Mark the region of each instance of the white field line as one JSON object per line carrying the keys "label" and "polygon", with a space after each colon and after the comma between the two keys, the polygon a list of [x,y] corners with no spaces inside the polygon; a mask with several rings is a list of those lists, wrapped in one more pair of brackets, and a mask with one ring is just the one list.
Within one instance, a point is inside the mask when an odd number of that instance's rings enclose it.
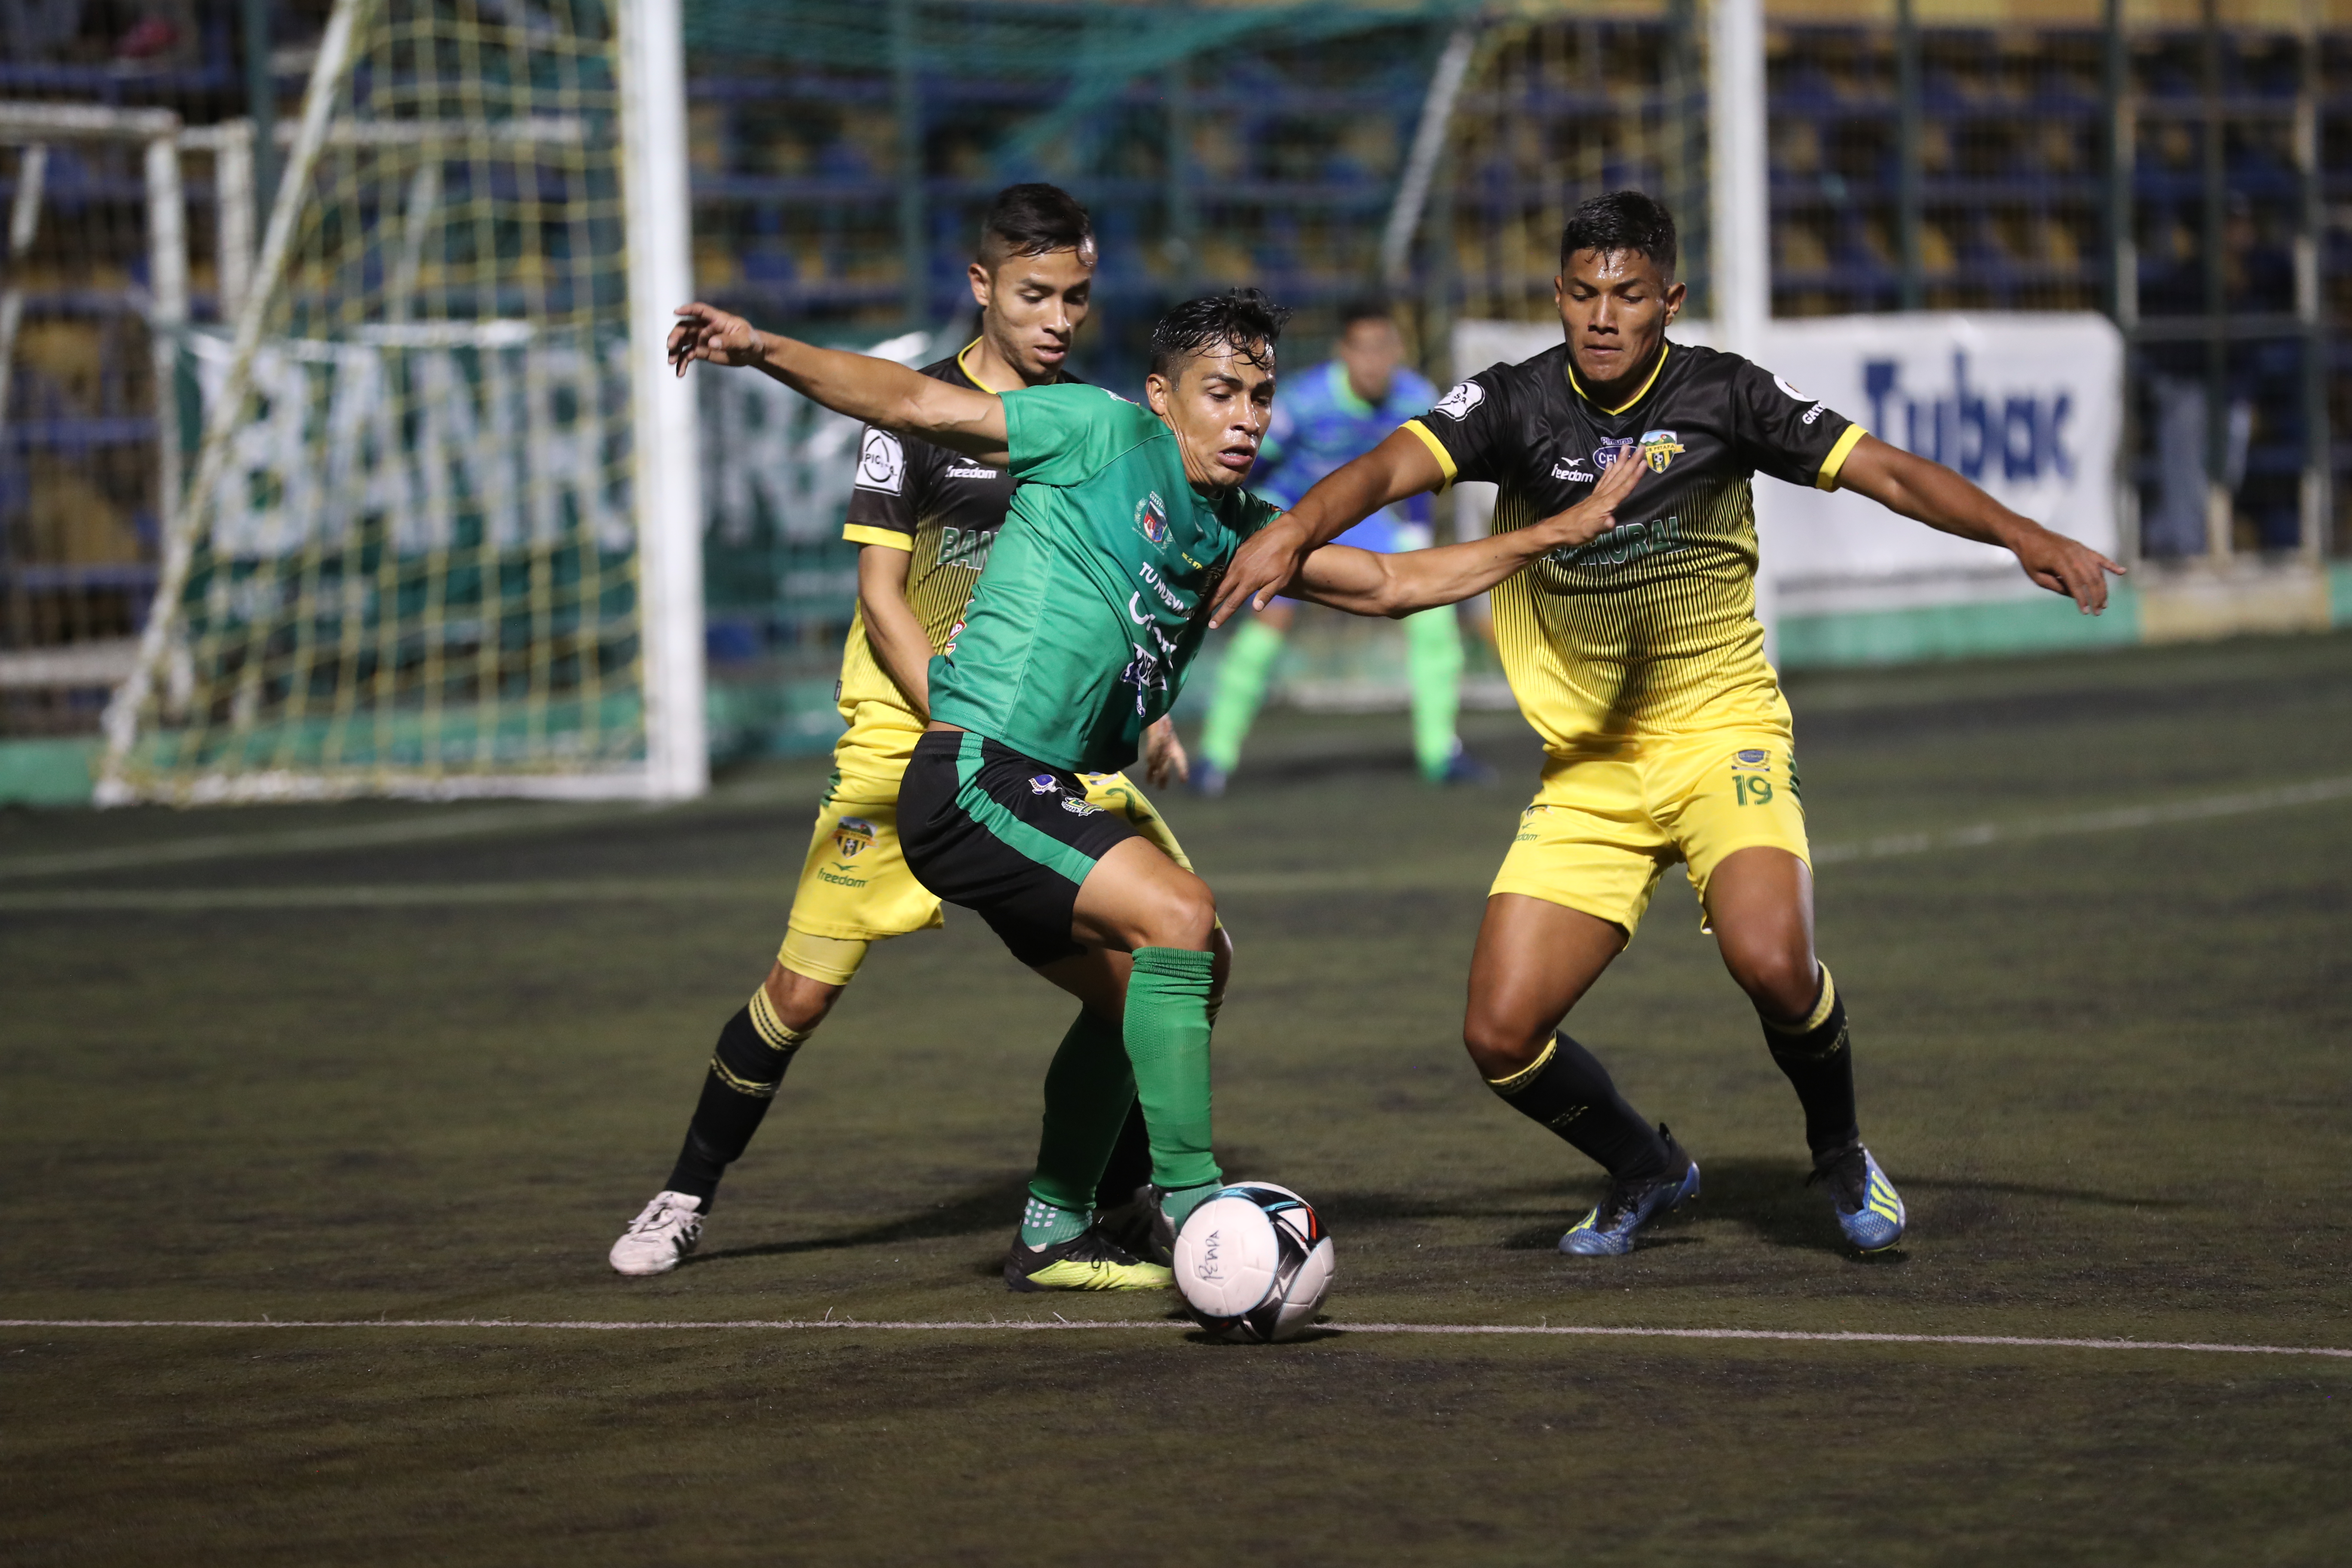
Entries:
{"label": "white field line", "polygon": [[[177,911],[286,908],[388,908],[481,904],[771,901],[790,897],[787,881],[609,879],[499,883],[403,883],[237,888],[67,889],[0,892],[0,912]],[[2352,774],[2169,802],[1821,844],[1812,848],[1816,865],[1842,864],[2043,839],[2132,830],[2263,813],[2352,798]],[[646,812],[635,805],[620,811],[557,815],[504,808],[355,828],[305,830],[0,861],[0,879],[257,855],[375,847],[523,828],[556,828]],[[1475,869],[1404,865],[1361,870],[1244,872],[1215,878],[1218,891],[1243,896],[1473,888],[1486,876],[1483,861]]]}
{"label": "white field line", "polygon": [[1819,864],[1874,859],[2044,838],[2128,830],[2284,809],[2352,797],[2352,774],[2293,784],[2236,792],[2147,805],[2113,808],[2005,823],[1987,823],[1943,831],[1885,836],[1850,844],[1829,843],[1815,847],[1814,858]]}
{"label": "white field line", "polygon": [[[817,1320],[639,1321],[468,1319],[397,1320],[0,1320],[0,1330],[500,1330],[539,1331],[862,1331],[900,1332],[1023,1332],[1099,1330],[1181,1331],[1186,1325],[1165,1320],[1072,1321],[873,1321],[828,1318]],[[2032,1336],[1549,1325],[1334,1323],[1320,1326],[1341,1334],[1547,1337],[1604,1337],[1847,1344],[1885,1344],[2305,1356],[2352,1360],[2352,1349],[2319,1346]]]}

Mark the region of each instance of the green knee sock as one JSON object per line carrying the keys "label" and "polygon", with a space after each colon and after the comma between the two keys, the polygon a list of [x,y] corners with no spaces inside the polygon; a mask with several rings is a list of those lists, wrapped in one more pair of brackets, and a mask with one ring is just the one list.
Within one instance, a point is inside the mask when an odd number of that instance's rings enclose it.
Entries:
{"label": "green knee sock", "polygon": [[1228,773],[1237,766],[1244,742],[1265,696],[1274,667],[1283,648],[1286,636],[1255,616],[1236,629],[1217,671],[1201,741],[1201,755],[1213,766]]}
{"label": "green knee sock", "polygon": [[1034,1247],[1066,1239],[1082,1230],[1095,1205],[1097,1184],[1135,1098],[1135,1082],[1119,1028],[1082,1010],[1066,1032],[1045,1079],[1045,1113],[1036,1166],[1029,1189],[1032,1200],[1024,1221],[1024,1242]]}
{"label": "green knee sock", "polygon": [[1124,1042],[1150,1133],[1154,1183],[1164,1189],[1180,1190],[1219,1182],[1222,1176],[1211,1152],[1212,1106],[1208,1007],[1213,962],[1208,952],[1154,947],[1136,950],[1125,1002]]}
{"label": "green knee sock", "polygon": [[1423,776],[1433,781],[1442,777],[1456,746],[1460,683],[1465,663],[1464,648],[1456,614],[1452,606],[1441,606],[1414,614],[1404,618],[1416,761]]}

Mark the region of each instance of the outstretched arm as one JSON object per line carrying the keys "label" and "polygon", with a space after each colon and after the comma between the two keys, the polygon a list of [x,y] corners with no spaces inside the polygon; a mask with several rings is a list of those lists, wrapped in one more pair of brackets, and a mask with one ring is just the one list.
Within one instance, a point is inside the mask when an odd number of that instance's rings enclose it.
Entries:
{"label": "outstretched arm", "polygon": [[1520,529],[1453,545],[1395,554],[1383,554],[1329,544],[1310,553],[1290,586],[1300,596],[1359,615],[1402,617],[1427,608],[1453,604],[1489,589],[1541,554],[1590,542],[1615,526],[1615,510],[1647,469],[1626,443],[1585,500],[1559,514]]}
{"label": "outstretched arm", "polygon": [[1259,610],[1299,573],[1305,561],[1314,552],[1382,507],[1443,485],[1445,477],[1424,444],[1409,431],[1400,427],[1371,450],[1330,473],[1310,489],[1297,507],[1253,536],[1235,554],[1211,605],[1210,626],[1219,626],[1245,603]]}
{"label": "outstretched arm", "polygon": [[2095,551],[2008,509],[1979,487],[1949,468],[1865,434],[1837,472],[1837,486],[1863,494],[1896,512],[1958,537],[2003,546],[2016,556],[2029,578],[2042,587],[2072,597],[2084,614],[2100,615],[2107,601],[2106,574],[2124,574],[2125,568]]}
{"label": "outstretched arm", "polygon": [[847,352],[817,348],[781,335],[761,332],[741,319],[698,302],[681,306],[668,342],[669,360],[678,376],[696,360],[732,366],[753,366],[833,411],[887,429],[918,436],[994,467],[1009,461],[1003,406],[994,395],[941,382],[886,360]]}

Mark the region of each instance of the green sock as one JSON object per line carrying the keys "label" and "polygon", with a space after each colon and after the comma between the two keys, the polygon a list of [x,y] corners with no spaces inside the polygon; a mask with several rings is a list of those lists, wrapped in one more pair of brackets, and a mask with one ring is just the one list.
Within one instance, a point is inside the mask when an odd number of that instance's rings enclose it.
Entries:
{"label": "green sock", "polygon": [[1255,616],[1236,629],[1218,668],[1201,740],[1201,755],[1213,766],[1228,773],[1237,766],[1244,742],[1265,696],[1274,667],[1283,648],[1286,636]]}
{"label": "green sock", "polygon": [[1160,947],[1136,949],[1127,992],[1123,1037],[1149,1131],[1155,1184],[1175,1192],[1221,1181],[1221,1173],[1211,1152],[1212,1105],[1208,1005],[1213,963],[1211,953]]}
{"label": "green sock", "polygon": [[1160,1207],[1173,1227],[1180,1230],[1191,1213],[1222,1187],[1220,1179],[1187,1188],[1165,1192]]}
{"label": "green sock", "polygon": [[1033,1208],[1041,1204],[1061,1212],[1086,1214],[1093,1208],[1099,1181],[1135,1098],[1134,1081],[1119,1027],[1082,1010],[1069,1027],[1049,1068],[1044,1085],[1045,1111],[1036,1166],[1030,1186]]}
{"label": "green sock", "polygon": [[1063,1208],[1045,1202],[1032,1195],[1026,1203],[1020,1230],[1021,1244],[1033,1249],[1040,1249],[1081,1236],[1090,1222],[1089,1214]]}
{"label": "green sock", "polygon": [[1456,724],[1465,654],[1457,618],[1453,606],[1440,606],[1409,616],[1402,622],[1406,635],[1414,749],[1419,768],[1425,779],[1441,779],[1457,744]]}

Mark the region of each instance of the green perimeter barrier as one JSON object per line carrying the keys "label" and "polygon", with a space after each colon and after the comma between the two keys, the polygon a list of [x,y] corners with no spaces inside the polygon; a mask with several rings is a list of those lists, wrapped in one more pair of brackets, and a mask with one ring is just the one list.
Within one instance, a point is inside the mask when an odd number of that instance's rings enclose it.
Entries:
{"label": "green perimeter barrier", "polygon": [[2083,616],[2073,603],[2053,595],[2033,598],[1830,615],[1784,616],[1778,628],[1775,663],[1784,668],[1890,664],[2003,655],[2101,649],[2133,645],[2142,640],[2137,596],[2127,583],[2114,588],[2106,612],[2100,616]]}
{"label": "green perimeter barrier", "polygon": [[47,739],[26,739],[0,742],[0,805],[87,805],[91,800],[95,768],[103,742],[94,735]]}

